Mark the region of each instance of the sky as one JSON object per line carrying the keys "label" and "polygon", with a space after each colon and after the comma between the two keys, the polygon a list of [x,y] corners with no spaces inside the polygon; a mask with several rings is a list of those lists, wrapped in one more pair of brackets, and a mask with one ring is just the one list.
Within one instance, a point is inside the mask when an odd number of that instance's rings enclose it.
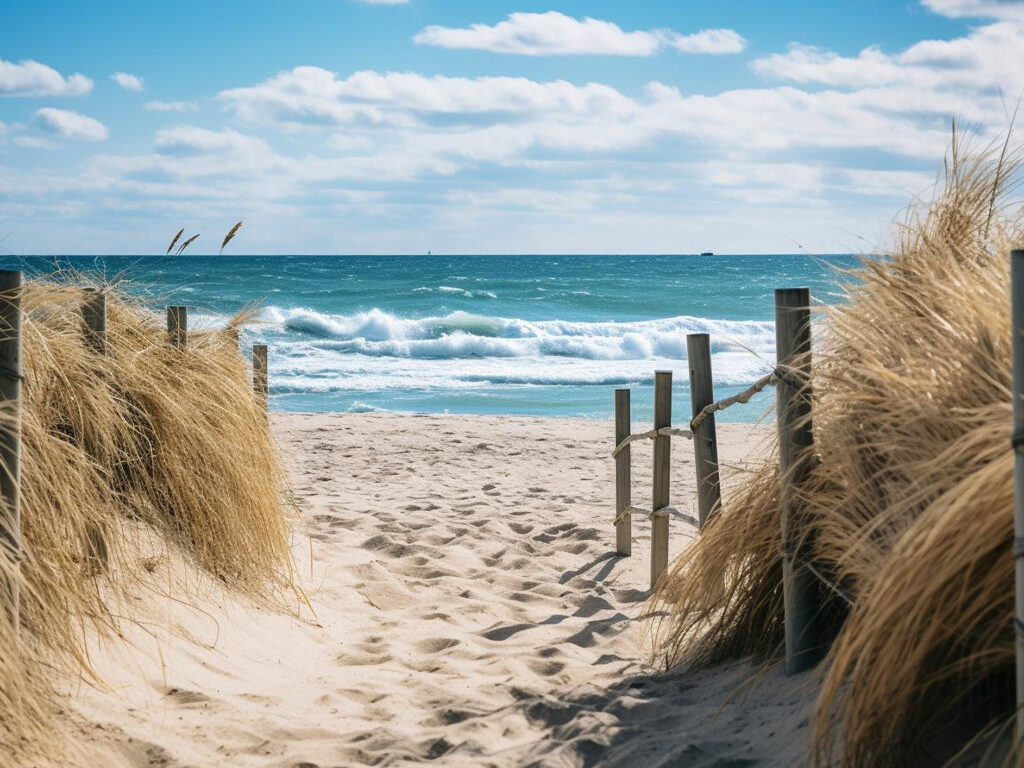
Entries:
{"label": "sky", "polygon": [[1024,89],[1024,0],[632,0],[273,0],[81,1],[3,0],[0,9],[0,248],[15,254],[158,254],[178,229],[202,233],[195,253],[216,252],[222,235],[238,219],[246,223],[232,248],[241,253],[718,253],[863,252],[884,248],[909,201],[933,196],[955,117],[981,148],[1003,135]]}

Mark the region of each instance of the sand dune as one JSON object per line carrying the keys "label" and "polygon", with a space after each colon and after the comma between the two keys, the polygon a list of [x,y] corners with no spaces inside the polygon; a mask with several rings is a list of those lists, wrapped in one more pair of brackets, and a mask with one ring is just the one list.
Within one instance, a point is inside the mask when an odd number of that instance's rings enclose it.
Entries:
{"label": "sand dune", "polygon": [[[295,536],[294,551],[315,615],[295,602],[301,619],[238,599],[166,554],[148,561],[153,592],[139,595],[135,621],[122,628],[128,644],[95,645],[93,662],[107,686],[79,685],[74,698],[75,718],[88,735],[88,764],[110,766],[483,766],[700,766],[791,765],[802,760],[809,704],[800,681],[769,673],[750,686],[751,668],[744,663],[690,675],[659,675],[647,666],[638,617],[647,594],[649,522],[635,519],[634,558],[613,557],[611,427],[602,422],[524,418],[349,414],[273,416],[309,537]],[[756,455],[762,432],[744,425],[719,429],[723,465]],[[682,512],[692,512],[693,466],[688,444],[673,451],[673,500]],[[634,447],[634,503],[649,500],[650,445]],[[162,597],[170,583],[187,579],[199,596],[191,606]],[[695,533],[685,521],[672,522],[671,551],[676,554]]]}

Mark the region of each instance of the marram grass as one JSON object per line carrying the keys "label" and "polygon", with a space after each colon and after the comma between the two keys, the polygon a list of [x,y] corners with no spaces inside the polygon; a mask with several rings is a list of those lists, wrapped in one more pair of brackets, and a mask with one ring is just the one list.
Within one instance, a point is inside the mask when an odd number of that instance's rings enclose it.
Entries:
{"label": "marram grass", "polygon": [[108,295],[107,355],[98,354],[86,341],[81,312],[86,287],[32,280],[23,288],[22,487],[23,558],[20,570],[7,558],[0,558],[0,575],[19,582],[21,594],[20,633],[0,611],[0,754],[10,755],[17,765],[37,765],[60,749],[52,716],[59,704],[53,684],[64,674],[90,674],[84,641],[87,633],[114,631],[114,616],[130,616],[129,599],[146,565],[135,537],[146,528],[225,585],[262,600],[275,601],[293,589],[286,487],[262,402],[253,395],[246,363],[238,348],[239,315],[225,329],[190,333],[186,350],[171,346],[161,319],[119,294]]}
{"label": "marram grass", "polygon": [[[825,622],[833,642],[818,674],[823,680],[817,704],[813,758],[819,765],[870,766],[939,765],[986,732],[1002,728],[1013,717],[1013,563],[1009,250],[1023,244],[1019,203],[1010,202],[1016,167],[1010,152],[961,155],[954,138],[953,156],[937,199],[907,216],[891,257],[865,261],[850,277],[846,302],[827,310],[815,327],[817,342],[812,376],[815,453],[811,478],[801,496],[817,568],[844,596],[823,585]],[[771,453],[760,468],[733,481],[739,488],[725,501],[724,510],[676,562],[649,606],[656,647],[666,665],[704,665],[735,657],[779,658],[783,641],[778,458]]]}

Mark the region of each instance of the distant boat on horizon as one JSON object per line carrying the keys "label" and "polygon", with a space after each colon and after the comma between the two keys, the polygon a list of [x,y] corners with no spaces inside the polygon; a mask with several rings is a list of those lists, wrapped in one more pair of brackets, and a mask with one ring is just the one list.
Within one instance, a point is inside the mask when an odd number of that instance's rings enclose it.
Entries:
{"label": "distant boat on horizon", "polygon": [[711,251],[706,251],[699,254],[702,256],[712,256],[715,254]]}

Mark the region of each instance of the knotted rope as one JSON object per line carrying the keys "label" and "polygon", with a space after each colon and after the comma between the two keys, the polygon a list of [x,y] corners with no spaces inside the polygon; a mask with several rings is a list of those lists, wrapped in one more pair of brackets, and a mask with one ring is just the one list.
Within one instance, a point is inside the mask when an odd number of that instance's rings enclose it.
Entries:
{"label": "knotted rope", "polygon": [[612,456],[616,456],[633,441],[644,439],[653,439],[663,436],[669,436],[684,437],[688,439],[692,439],[692,434],[690,430],[668,427],[651,430],[647,432],[632,434],[628,436],[613,449]]}
{"label": "knotted rope", "polygon": [[705,420],[715,412],[724,410],[737,403],[747,403],[753,395],[761,391],[767,387],[776,385],[781,378],[780,371],[776,370],[756,382],[746,390],[738,394],[710,404],[702,409],[690,422],[690,431],[695,432]]}

